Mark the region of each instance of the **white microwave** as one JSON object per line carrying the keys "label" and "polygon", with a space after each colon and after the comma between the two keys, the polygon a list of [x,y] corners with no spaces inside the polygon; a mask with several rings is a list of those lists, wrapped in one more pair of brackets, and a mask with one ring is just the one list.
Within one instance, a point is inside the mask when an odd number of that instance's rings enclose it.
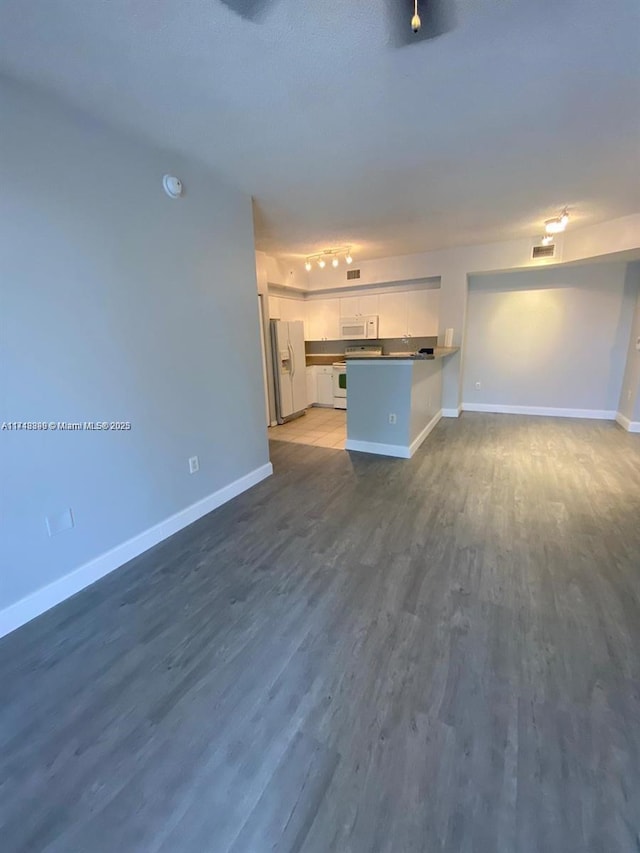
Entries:
{"label": "white microwave", "polygon": [[370,339],[377,339],[378,335],[378,315],[360,315],[360,316],[349,318],[340,318],[340,338],[349,340]]}

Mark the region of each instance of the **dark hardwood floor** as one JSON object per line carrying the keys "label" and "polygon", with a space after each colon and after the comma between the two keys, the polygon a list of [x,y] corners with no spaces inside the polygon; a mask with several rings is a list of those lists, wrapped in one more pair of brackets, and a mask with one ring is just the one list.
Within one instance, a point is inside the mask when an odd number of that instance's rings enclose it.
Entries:
{"label": "dark hardwood floor", "polygon": [[442,421],[412,460],[397,460],[273,441],[274,476],[0,642],[0,848],[4,851],[206,853],[288,851],[307,853],[438,853],[628,853],[640,847],[640,440],[610,423],[467,414],[457,421]]}

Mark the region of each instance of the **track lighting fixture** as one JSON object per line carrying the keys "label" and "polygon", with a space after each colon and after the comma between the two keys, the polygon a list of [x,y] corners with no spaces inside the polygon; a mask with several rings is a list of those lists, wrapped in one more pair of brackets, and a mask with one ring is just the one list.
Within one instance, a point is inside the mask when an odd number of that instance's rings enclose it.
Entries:
{"label": "track lighting fixture", "polygon": [[545,232],[549,235],[560,233],[564,231],[569,221],[569,216],[567,208],[565,208],[558,217],[551,218],[545,221]]}
{"label": "track lighting fixture", "polygon": [[344,255],[345,264],[350,265],[353,261],[350,246],[342,246],[340,247],[329,248],[320,252],[309,255],[305,261],[305,268],[308,273],[312,270],[312,262],[315,261],[320,269],[324,269],[329,259],[333,268],[338,268],[340,261],[340,256]]}

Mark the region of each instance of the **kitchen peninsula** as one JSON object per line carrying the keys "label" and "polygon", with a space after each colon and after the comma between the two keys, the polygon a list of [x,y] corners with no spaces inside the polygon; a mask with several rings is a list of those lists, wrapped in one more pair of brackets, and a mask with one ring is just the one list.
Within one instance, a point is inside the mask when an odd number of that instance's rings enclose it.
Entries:
{"label": "kitchen peninsula", "polygon": [[442,414],[442,374],[443,360],[457,352],[457,347],[436,348],[433,355],[392,354],[375,358],[346,358],[348,398],[346,450],[358,451],[410,459],[440,419]]}

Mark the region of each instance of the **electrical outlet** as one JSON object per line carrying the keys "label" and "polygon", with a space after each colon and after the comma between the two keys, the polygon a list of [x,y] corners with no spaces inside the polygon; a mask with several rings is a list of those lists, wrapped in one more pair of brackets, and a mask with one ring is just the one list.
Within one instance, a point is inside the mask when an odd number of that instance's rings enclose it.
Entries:
{"label": "electrical outlet", "polygon": [[476,381],[475,384],[475,388],[476,390],[480,390],[481,388],[481,383],[480,381]]}
{"label": "electrical outlet", "polygon": [[198,456],[194,456],[189,458],[188,462],[189,468],[189,474],[193,474],[199,471],[199,463]]}
{"label": "electrical outlet", "polygon": [[388,420],[390,425],[391,423],[392,425],[397,423],[397,417],[395,413],[389,413]]}

